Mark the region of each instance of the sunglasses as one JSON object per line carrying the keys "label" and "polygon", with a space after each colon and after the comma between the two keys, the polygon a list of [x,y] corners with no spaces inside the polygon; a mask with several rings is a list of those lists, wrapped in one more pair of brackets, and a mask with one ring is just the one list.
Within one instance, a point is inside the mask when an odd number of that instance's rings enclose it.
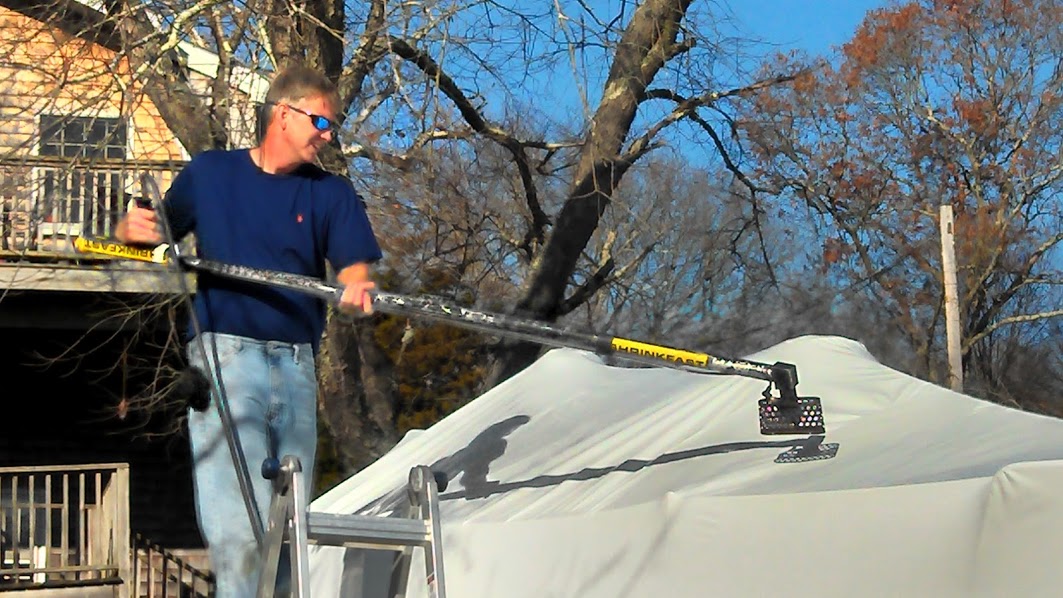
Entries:
{"label": "sunglasses", "polygon": [[268,102],[265,104],[270,105],[284,106],[292,110],[298,112],[309,117],[314,128],[321,132],[330,131],[335,131],[336,123],[324,116],[318,115],[287,104],[281,104],[272,102]]}

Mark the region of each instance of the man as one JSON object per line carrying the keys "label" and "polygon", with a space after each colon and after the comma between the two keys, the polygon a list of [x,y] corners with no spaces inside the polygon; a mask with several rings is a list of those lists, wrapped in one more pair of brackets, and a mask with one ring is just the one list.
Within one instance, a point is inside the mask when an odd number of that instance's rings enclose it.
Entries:
{"label": "man", "polygon": [[[371,313],[371,264],[382,257],[362,202],[349,181],[312,165],[322,147],[332,139],[339,98],[334,86],[320,74],[299,66],[278,73],[267,92],[263,115],[265,131],[258,147],[231,151],[211,150],[197,155],[174,180],[163,206],[176,241],[193,232],[199,258],[324,278],[328,261],[345,287],[339,307],[345,311]],[[213,367],[251,474],[254,496],[263,523],[267,522],[273,483],[256,474],[265,458],[293,455],[301,461],[310,497],[317,441],[315,360],[325,322],[325,305],[311,295],[199,274],[194,311]],[[192,451],[198,524],[210,554],[219,598],[239,598],[255,596],[262,563],[215,398],[204,411],[189,410],[188,425]],[[155,211],[133,206],[115,229],[122,242],[158,244],[164,240]],[[208,367],[197,339],[189,339],[189,363],[204,370]],[[281,564],[282,580],[289,568]]]}

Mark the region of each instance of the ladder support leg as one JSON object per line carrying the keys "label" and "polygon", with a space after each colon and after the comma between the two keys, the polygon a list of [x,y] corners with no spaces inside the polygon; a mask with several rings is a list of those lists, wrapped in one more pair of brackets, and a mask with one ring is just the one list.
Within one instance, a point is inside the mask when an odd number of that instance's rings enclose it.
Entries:
{"label": "ladder support leg", "polygon": [[[292,527],[291,532],[292,543],[291,556],[292,594],[293,598],[306,598],[310,596],[309,580],[308,545],[309,545],[307,515],[308,511],[308,504],[303,481],[303,473],[296,460],[295,468],[293,472],[291,493],[294,499],[294,510],[291,516]],[[285,459],[295,459],[290,456]]]}
{"label": "ladder support leg", "polygon": [[290,518],[294,510],[291,493],[291,481],[290,472],[282,470],[277,473],[281,477],[274,482],[275,491],[271,505],[262,552],[262,567],[257,594],[257,598],[273,598],[279,566],[280,555],[285,538]]}
{"label": "ladder support leg", "polygon": [[422,519],[426,521],[428,528],[428,542],[424,545],[425,557],[426,580],[431,598],[445,598],[445,590],[439,506],[439,490],[436,479],[428,466],[417,466],[410,472],[411,505],[418,508]]}

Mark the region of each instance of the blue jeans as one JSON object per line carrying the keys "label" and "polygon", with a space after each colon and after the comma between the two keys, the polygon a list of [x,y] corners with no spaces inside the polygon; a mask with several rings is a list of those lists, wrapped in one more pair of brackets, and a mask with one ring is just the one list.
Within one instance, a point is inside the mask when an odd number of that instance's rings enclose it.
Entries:
{"label": "blue jeans", "polygon": [[[314,357],[311,345],[256,340],[232,335],[204,332],[203,337],[208,357],[213,365],[215,345],[222,387],[233,423],[249,472],[255,500],[263,525],[267,525],[273,492],[272,481],[261,476],[261,465],[265,459],[292,455],[300,460],[304,474],[306,496],[310,498],[317,444],[317,386]],[[213,395],[206,411],[188,410],[188,424],[193,462],[193,476],[199,529],[208,548],[212,569],[216,577],[217,598],[250,598],[256,595],[262,563],[218,408],[218,399]],[[207,371],[198,340],[193,340],[188,347],[190,364]],[[278,588],[283,592],[290,576],[290,565],[284,558],[280,564]]]}

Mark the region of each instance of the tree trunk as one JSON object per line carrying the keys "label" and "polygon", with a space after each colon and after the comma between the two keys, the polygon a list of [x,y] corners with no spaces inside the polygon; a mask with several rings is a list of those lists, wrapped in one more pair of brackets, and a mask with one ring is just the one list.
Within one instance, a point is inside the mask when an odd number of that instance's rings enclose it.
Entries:
{"label": "tree trunk", "polygon": [[322,420],[332,437],[336,439],[338,457],[348,472],[358,471],[388,451],[398,440],[395,419],[393,363],[373,339],[374,325],[370,319],[361,319],[352,323],[348,317],[332,314],[329,318],[318,361],[320,388],[319,403]]}
{"label": "tree trunk", "polygon": [[127,2],[117,1],[108,4],[108,10],[116,23],[121,42],[121,48],[125,48],[131,70],[136,72],[144,68],[144,74],[137,81],[151,100],[170,129],[191,155],[221,145],[227,139],[225,123],[218,120],[213,112],[189,85],[187,66],[182,64],[175,49],[163,50],[162,43],[163,38],[142,12],[134,11]]}
{"label": "tree trunk", "polygon": [[[526,289],[515,310],[518,315],[549,321],[554,321],[579,258],[595,231],[617,185],[631,164],[622,154],[623,146],[648,86],[665,63],[681,49],[676,44],[681,22],[690,3],[686,0],[649,0],[637,8],[620,41],[599,106],[592,120],[567,199],[557,219],[556,224],[536,261]],[[540,347],[524,341],[503,341],[493,349],[492,367],[486,381],[487,388],[496,385],[530,365],[540,353]]]}

